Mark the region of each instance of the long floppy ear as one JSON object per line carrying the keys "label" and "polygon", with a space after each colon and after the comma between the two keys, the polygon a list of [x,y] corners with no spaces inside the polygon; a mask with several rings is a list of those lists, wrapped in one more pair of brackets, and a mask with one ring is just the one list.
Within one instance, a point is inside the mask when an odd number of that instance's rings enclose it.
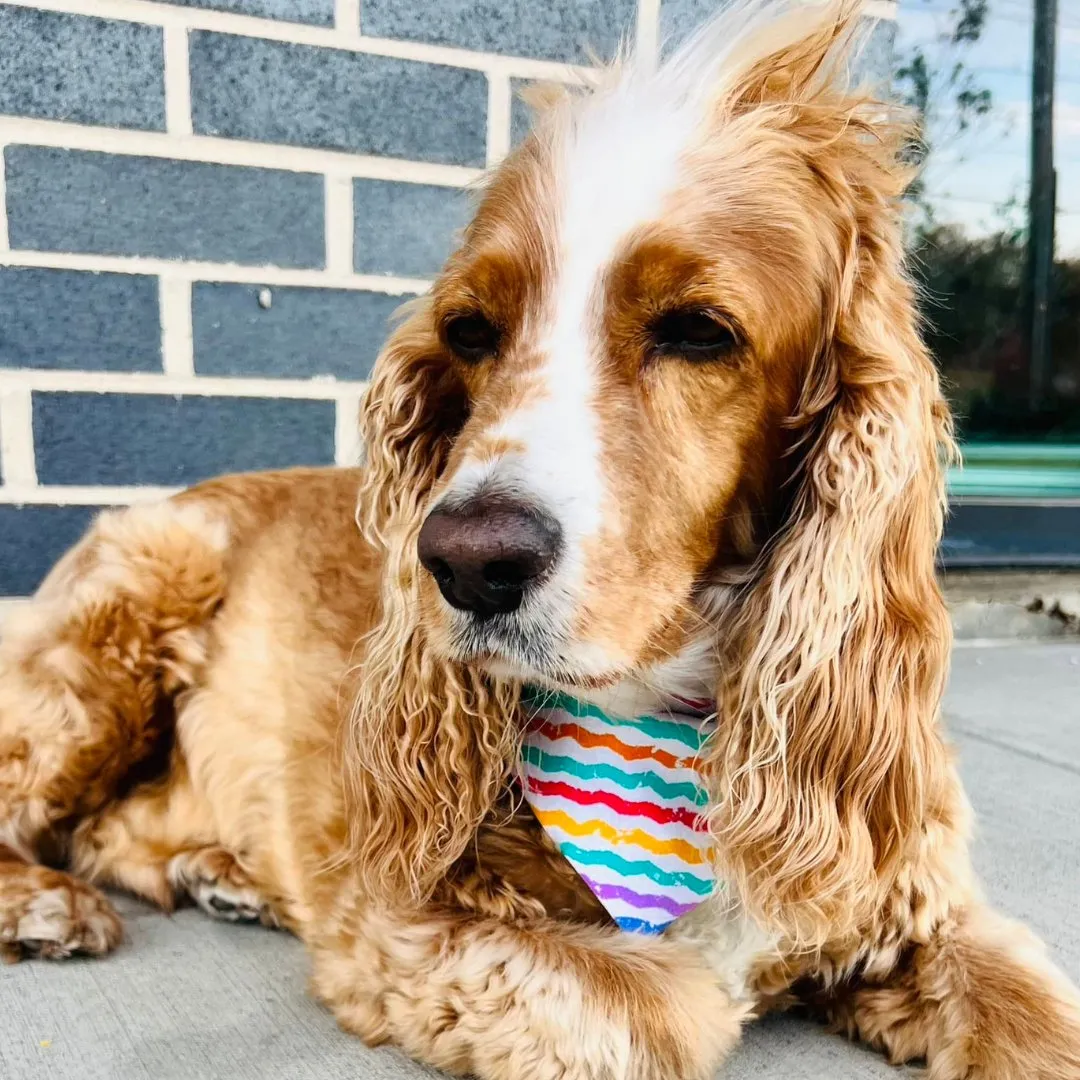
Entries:
{"label": "long floppy ear", "polygon": [[491,684],[471,669],[433,656],[420,615],[420,573],[415,546],[432,490],[467,414],[466,393],[439,345],[428,299],[416,300],[405,322],[394,332],[379,359],[361,413],[366,463],[356,513],[361,532],[382,558],[381,607],[376,625],[359,649],[351,722],[343,729],[342,754],[351,856],[369,893],[400,902],[418,903],[428,898],[489,813],[505,781],[516,698],[513,689]]}
{"label": "long floppy ear", "polygon": [[817,77],[838,37],[822,34],[758,67],[758,101],[776,102],[776,86],[789,107],[775,111],[792,138],[800,139],[832,210],[817,227],[838,229],[838,278],[821,345],[815,343],[795,426],[800,455],[784,525],[762,553],[755,577],[725,626],[724,680],[718,692],[719,729],[708,762],[716,792],[712,822],[728,873],[753,911],[800,946],[815,948],[870,916],[923,827],[926,809],[941,788],[946,763],[935,729],[951,640],[950,625],[934,571],[944,512],[944,460],[952,451],[951,425],[933,364],[919,336],[913,289],[904,272],[899,199],[907,178],[899,157],[904,135],[885,121],[885,108],[831,88]]}

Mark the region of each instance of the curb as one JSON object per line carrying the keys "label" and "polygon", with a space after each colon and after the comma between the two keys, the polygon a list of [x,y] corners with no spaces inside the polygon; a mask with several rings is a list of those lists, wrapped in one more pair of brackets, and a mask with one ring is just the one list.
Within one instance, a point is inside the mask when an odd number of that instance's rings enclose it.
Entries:
{"label": "curb", "polygon": [[1080,637],[1080,573],[984,571],[961,572],[952,571],[943,575],[943,587],[952,618],[955,638],[959,641],[978,640],[1059,640]]}

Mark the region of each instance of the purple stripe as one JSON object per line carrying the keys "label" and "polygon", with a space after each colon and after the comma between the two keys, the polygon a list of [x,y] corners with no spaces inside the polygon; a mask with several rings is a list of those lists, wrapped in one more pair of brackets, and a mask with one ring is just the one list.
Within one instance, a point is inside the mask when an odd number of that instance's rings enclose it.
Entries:
{"label": "purple stripe", "polygon": [[591,891],[601,900],[620,900],[638,908],[651,908],[663,910],[676,917],[692,910],[699,905],[693,902],[680,903],[667,896],[648,894],[642,894],[623,886],[601,883],[594,880],[585,874],[581,874]]}

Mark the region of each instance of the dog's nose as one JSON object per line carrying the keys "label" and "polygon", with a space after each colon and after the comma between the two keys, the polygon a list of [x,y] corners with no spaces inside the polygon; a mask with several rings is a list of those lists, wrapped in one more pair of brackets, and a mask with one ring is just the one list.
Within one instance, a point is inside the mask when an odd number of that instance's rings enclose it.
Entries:
{"label": "dog's nose", "polygon": [[503,499],[477,498],[458,506],[434,509],[423,524],[418,539],[418,553],[421,563],[435,579],[445,600],[456,608],[471,611],[483,617],[517,610],[529,586],[537,581],[553,566],[561,545],[561,532],[555,523],[532,508]]}

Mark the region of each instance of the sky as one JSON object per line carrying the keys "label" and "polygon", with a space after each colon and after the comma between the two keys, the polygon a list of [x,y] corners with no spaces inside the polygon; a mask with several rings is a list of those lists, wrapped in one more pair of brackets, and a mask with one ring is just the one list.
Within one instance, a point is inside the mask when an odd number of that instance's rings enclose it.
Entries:
{"label": "sky", "polygon": [[[950,0],[899,0],[897,55],[902,59],[913,46],[923,46],[929,59],[938,58],[938,68],[946,69],[961,58],[979,87],[990,90],[993,110],[963,134],[957,128],[955,109],[943,98],[930,125],[931,153],[924,173],[927,193],[938,221],[961,224],[972,236],[1000,230],[1005,223],[1022,223],[1028,186],[1032,36],[1032,0],[989,0],[989,15],[979,42],[965,47],[942,46],[941,37],[954,21],[949,19]],[[1057,257],[1080,258],[1080,0],[1058,0],[1058,35],[1055,88],[1055,159],[1057,170]],[[1006,208],[1011,200],[1017,207],[1011,212]]]}

